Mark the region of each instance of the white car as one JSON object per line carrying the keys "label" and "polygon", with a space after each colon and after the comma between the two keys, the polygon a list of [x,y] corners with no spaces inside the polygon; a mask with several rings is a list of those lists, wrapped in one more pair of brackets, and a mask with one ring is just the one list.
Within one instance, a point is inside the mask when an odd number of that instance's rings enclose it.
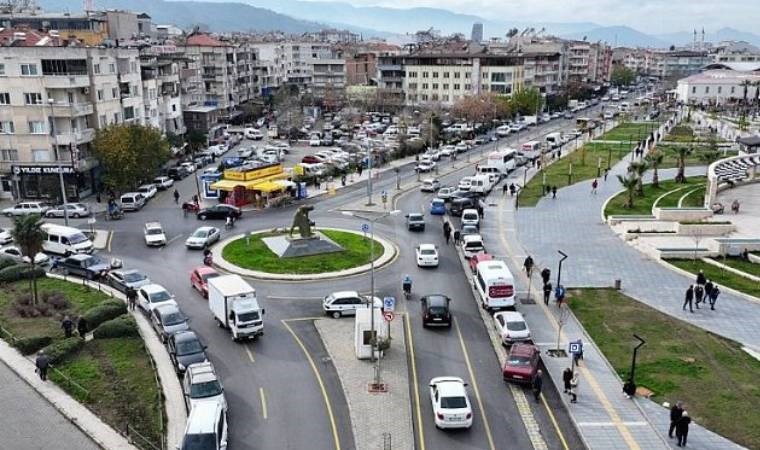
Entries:
{"label": "white car", "polygon": [[[24,256],[19,248],[15,246],[10,246],[0,249],[0,258],[4,257],[9,258],[19,263],[30,263],[31,261],[28,256]],[[44,265],[50,261],[50,257],[44,253],[40,252],[35,255],[34,261],[36,265]]]}
{"label": "white car", "polygon": [[166,244],[167,240],[164,232],[160,223],[158,222],[147,222],[144,227],[144,237],[146,245],[151,246],[161,246]]}
{"label": "white car", "polygon": [[321,145],[321,140],[318,135],[312,135],[309,140],[309,146],[317,146],[317,147]]}
{"label": "white car", "polygon": [[422,173],[423,172],[428,172],[432,171],[435,167],[436,163],[432,161],[420,161],[415,168],[415,171]]}
{"label": "white car", "polygon": [[88,205],[81,203],[68,203],[48,209],[45,213],[45,217],[51,218],[54,217],[65,217],[66,211],[70,218],[88,217],[91,213]]}
{"label": "white car", "polygon": [[496,135],[500,137],[505,137],[509,135],[511,131],[509,125],[502,125],[496,128]]}
{"label": "white car", "polygon": [[434,244],[420,244],[415,248],[417,267],[437,267],[439,264],[439,257],[438,253],[437,248]]}
{"label": "white car", "polygon": [[197,169],[196,165],[192,162],[184,162],[179,165],[186,169],[188,173],[194,173]]}
{"label": "white car", "polygon": [[461,143],[456,144],[455,148],[457,153],[459,153],[467,151],[469,148],[469,147],[466,143],[462,142],[459,142]]}
{"label": "white car", "polygon": [[50,207],[41,202],[21,202],[11,207],[3,209],[2,212],[5,216],[20,216],[32,214],[36,214],[43,215]]}
{"label": "white car", "polygon": [[13,240],[12,234],[12,230],[7,228],[0,228],[0,245],[6,245],[12,242]]}
{"label": "white car", "polygon": [[440,156],[444,156],[449,157],[457,152],[455,146],[450,145],[446,145],[440,149]]}
{"label": "white car", "polygon": [[260,130],[253,128],[247,128],[244,133],[246,138],[248,139],[255,140],[262,140],[264,136],[261,132]]}
{"label": "white car", "polygon": [[467,177],[461,179],[457,186],[458,190],[463,191],[469,191],[471,188],[472,182],[471,178]]}
{"label": "white car", "polygon": [[440,183],[438,179],[431,178],[427,178],[422,181],[421,191],[424,192],[433,192],[437,191],[440,187]]}
{"label": "white car", "polygon": [[523,316],[520,312],[512,311],[503,311],[494,314],[494,323],[497,331],[504,345],[510,345],[516,342],[531,341],[531,335],[530,330]]}
{"label": "white car", "polygon": [[[333,293],[323,298],[323,311],[334,318],[339,318],[344,315],[356,315],[356,309],[367,308],[369,298],[361,295],[355,291],[342,291]],[[374,308],[382,308],[383,304],[381,299],[374,297]]]}
{"label": "white car", "polygon": [[174,182],[172,178],[164,176],[155,177],[153,181],[157,189],[161,190],[165,190],[173,186]]}
{"label": "white car", "polygon": [[222,144],[211,146],[207,150],[212,153],[217,157],[221,156],[225,153],[226,153],[228,149],[227,145]]}
{"label": "white car", "polygon": [[220,239],[221,233],[218,228],[209,226],[198,227],[198,229],[186,239],[185,244],[187,248],[196,249],[202,249],[206,248]]}
{"label": "white car", "polygon": [[430,396],[434,417],[436,427],[440,429],[457,428],[471,428],[473,421],[473,416],[471,404],[467,394],[466,388],[467,384],[460,378],[456,377],[437,377],[430,380]]}
{"label": "white car", "polygon": [[208,402],[220,402],[226,411],[227,405],[222,385],[216,374],[212,363],[208,361],[203,362],[194,363],[187,366],[182,382],[182,388],[185,400],[187,410],[192,411],[193,407],[198,404],[205,404]]}
{"label": "white car", "polygon": [[155,185],[153,184],[144,184],[146,185],[142,185],[137,188],[137,192],[140,192],[145,197],[146,201],[151,199],[154,198],[157,193],[157,189]]}
{"label": "white car", "polygon": [[177,305],[175,298],[171,293],[162,286],[157,284],[148,284],[139,288],[138,293],[138,306],[145,312],[149,314],[157,307],[172,304]]}
{"label": "white car", "polygon": [[238,150],[238,155],[239,157],[244,159],[249,158],[254,154],[254,148],[248,147],[249,148],[245,148]]}

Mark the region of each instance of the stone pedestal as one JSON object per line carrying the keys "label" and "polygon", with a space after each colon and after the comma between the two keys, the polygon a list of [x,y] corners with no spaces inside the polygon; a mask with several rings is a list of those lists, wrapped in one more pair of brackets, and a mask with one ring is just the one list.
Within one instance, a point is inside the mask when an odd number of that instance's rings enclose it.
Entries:
{"label": "stone pedestal", "polygon": [[291,237],[287,235],[276,236],[263,238],[262,240],[272,252],[276,254],[281,258],[299,257],[338,252],[345,250],[342,247],[323,234],[317,231],[311,238]]}

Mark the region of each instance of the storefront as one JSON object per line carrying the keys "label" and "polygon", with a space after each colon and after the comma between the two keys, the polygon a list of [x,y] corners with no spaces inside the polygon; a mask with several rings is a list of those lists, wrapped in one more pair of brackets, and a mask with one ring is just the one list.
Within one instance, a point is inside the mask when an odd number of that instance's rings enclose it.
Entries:
{"label": "storefront", "polygon": [[38,199],[53,202],[61,202],[61,191],[59,169],[63,174],[64,182],[68,201],[74,201],[92,193],[94,185],[94,168],[80,173],[74,167],[67,165],[58,166],[48,165],[13,165],[12,170],[12,180],[18,198],[25,199]]}
{"label": "storefront", "polygon": [[259,208],[274,206],[280,204],[291,197],[295,187],[294,183],[287,179],[288,175],[281,164],[270,164],[268,165],[248,165],[225,170],[222,179],[211,184],[209,188],[220,192],[220,201],[237,206],[252,205]]}

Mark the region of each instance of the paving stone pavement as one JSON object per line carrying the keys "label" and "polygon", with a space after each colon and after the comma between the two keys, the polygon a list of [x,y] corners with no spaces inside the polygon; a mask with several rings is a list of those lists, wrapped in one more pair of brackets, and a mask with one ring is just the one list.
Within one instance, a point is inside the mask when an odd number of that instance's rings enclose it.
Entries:
{"label": "paving stone pavement", "polygon": [[44,399],[31,387],[3,363],[0,361],[0,405],[3,405],[0,417],[0,448],[4,449],[25,450],[58,450],[65,447],[80,450],[96,450],[100,448],[89,437],[73,424],[54,407]]}

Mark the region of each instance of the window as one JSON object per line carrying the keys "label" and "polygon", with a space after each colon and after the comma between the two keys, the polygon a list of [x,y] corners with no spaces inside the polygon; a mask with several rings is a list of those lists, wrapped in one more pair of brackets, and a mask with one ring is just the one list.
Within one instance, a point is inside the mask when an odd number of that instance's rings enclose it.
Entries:
{"label": "window", "polygon": [[114,87],[113,89],[112,87],[112,98],[114,99],[118,98],[119,94],[118,93],[118,89]]}
{"label": "window", "polygon": [[134,108],[132,107],[125,107],[124,110],[124,119],[126,120],[130,120],[134,118]]}
{"label": "window", "polygon": [[450,74],[449,72],[443,72],[443,78],[444,78],[448,79]]}
{"label": "window", "polygon": [[506,74],[504,73],[491,73],[491,82],[497,82],[501,83],[506,81]]}
{"label": "window", "polygon": [[120,113],[114,113],[113,115],[114,119],[114,123],[116,123],[118,124],[120,120]]}
{"label": "window", "polygon": [[14,122],[12,121],[1,121],[0,124],[0,133],[5,134],[11,134],[15,133],[15,129]]}
{"label": "window", "polygon": [[460,90],[461,86],[460,84],[454,84],[453,86],[454,90]]}
{"label": "window", "polygon": [[709,94],[710,90],[710,88],[711,87],[707,86],[705,88],[705,94]]}
{"label": "window", "polygon": [[458,72],[454,72],[454,77],[455,79],[459,79],[460,77],[460,73]]}
{"label": "window", "polygon": [[99,118],[99,125],[100,127],[104,127],[107,126],[107,119],[106,115],[100,115]]}
{"label": "window", "polygon": [[417,90],[417,83],[409,83],[409,89],[415,90],[416,88]]}
{"label": "window", "polygon": [[422,72],[422,78],[427,78],[429,77],[429,73],[427,72]]}
{"label": "window", "polygon": [[42,97],[40,93],[24,93],[25,104],[30,105],[38,105],[42,104]]}
{"label": "window", "polygon": [[464,88],[466,91],[470,91],[471,90],[471,86],[470,84],[466,84],[465,83]]}
{"label": "window", "polygon": [[409,77],[412,78],[416,78],[417,76],[417,72],[409,72]]}
{"label": "window", "polygon": [[38,73],[36,64],[21,64],[21,72],[22,76],[36,76]]}
{"label": "window", "polygon": [[50,157],[50,151],[47,149],[32,149],[32,156],[33,162],[48,162],[51,160]]}
{"label": "window", "polygon": [[10,97],[9,93],[0,93],[0,105],[9,105],[10,103]]}
{"label": "window", "polygon": [[735,86],[732,86],[731,89],[731,94],[734,94],[735,92]]}
{"label": "window", "polygon": [[469,79],[470,77],[470,72],[465,72],[465,79]]}
{"label": "window", "polygon": [[433,83],[432,85],[432,89],[437,90],[439,86],[439,84],[437,83]]}
{"label": "window", "polygon": [[44,134],[45,132],[45,123],[42,121],[29,121],[28,124],[29,132],[32,134]]}
{"label": "window", "polygon": [[718,86],[717,91],[718,94],[721,94],[722,92],[722,86]]}
{"label": "window", "polygon": [[429,87],[428,83],[422,83],[422,89],[428,89]]}
{"label": "window", "polygon": [[94,64],[93,67],[93,73],[96,74],[100,74],[101,72],[100,68],[100,64]]}
{"label": "window", "polygon": [[449,101],[449,95],[443,95],[442,97],[442,101],[447,102]]}
{"label": "window", "polygon": [[438,72],[433,72],[432,74],[432,78],[438,78],[439,74]]}
{"label": "window", "polygon": [[695,85],[693,88],[692,86],[692,94],[696,94],[697,89]]}
{"label": "window", "polygon": [[18,150],[14,149],[0,149],[0,160],[5,161],[18,161]]}
{"label": "window", "polygon": [[97,90],[97,100],[99,101],[103,101],[104,99],[104,92],[102,89],[98,89],[100,90]]}
{"label": "window", "polygon": [[449,88],[449,84],[443,84],[442,87],[444,90],[448,90]]}
{"label": "window", "polygon": [[113,63],[109,63],[109,73],[115,73],[115,64]]}

